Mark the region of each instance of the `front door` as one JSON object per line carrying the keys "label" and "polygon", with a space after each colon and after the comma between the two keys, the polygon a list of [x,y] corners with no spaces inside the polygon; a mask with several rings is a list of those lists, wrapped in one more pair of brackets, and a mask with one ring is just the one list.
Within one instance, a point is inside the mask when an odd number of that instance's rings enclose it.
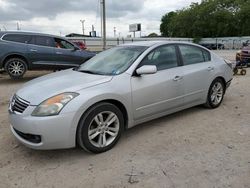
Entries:
{"label": "front door", "polygon": [[70,43],[65,40],[57,38],[54,38],[56,46],[55,51],[57,58],[57,66],[61,68],[67,68],[74,67],[78,66],[84,62],[86,60],[80,55],[81,51],[76,49],[74,45]]}
{"label": "front door", "polygon": [[182,67],[179,67],[176,53],[176,49],[175,45],[167,45],[156,48],[148,54],[140,64],[138,68],[144,65],[156,65],[158,71],[154,74],[137,76],[132,76],[131,80],[132,92],[133,107],[134,115],[134,119],[137,120],[143,119],[157,114],[164,113],[165,111],[179,107],[183,104],[183,76]]}

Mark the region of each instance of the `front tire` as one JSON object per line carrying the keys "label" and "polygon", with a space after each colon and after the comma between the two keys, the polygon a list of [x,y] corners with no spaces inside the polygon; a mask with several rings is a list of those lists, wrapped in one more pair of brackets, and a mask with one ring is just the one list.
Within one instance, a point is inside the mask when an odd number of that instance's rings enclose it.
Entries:
{"label": "front tire", "polygon": [[8,62],[5,63],[5,67],[4,67],[6,72],[8,73],[11,78],[16,79],[22,78],[25,73],[27,70],[27,65],[25,61],[19,58],[12,58],[6,61]]}
{"label": "front tire", "polygon": [[214,80],[210,86],[207,98],[207,103],[206,101],[205,106],[212,109],[216,108],[220,106],[223,100],[225,92],[225,85],[222,79],[218,78]]}
{"label": "front tire", "polygon": [[108,103],[100,103],[93,106],[84,114],[79,123],[77,133],[77,142],[79,146],[87,151],[95,153],[101,153],[109,150],[114,147],[114,146],[118,141],[124,128],[124,118],[122,112],[115,105]]}

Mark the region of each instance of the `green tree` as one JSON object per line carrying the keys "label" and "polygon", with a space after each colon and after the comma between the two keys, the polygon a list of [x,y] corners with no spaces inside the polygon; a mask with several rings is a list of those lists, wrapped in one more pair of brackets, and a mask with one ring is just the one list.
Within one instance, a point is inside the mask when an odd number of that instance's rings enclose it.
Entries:
{"label": "green tree", "polygon": [[151,33],[146,37],[158,37],[158,34],[156,33]]}
{"label": "green tree", "polygon": [[160,31],[162,35],[162,36],[166,37],[170,37],[172,36],[171,29],[169,26],[169,24],[170,24],[172,20],[177,14],[176,12],[170,12],[166,14],[162,17],[161,22],[162,22],[160,26]]}
{"label": "green tree", "polygon": [[193,3],[188,7],[174,12],[170,12],[166,14],[162,17],[161,22],[160,29],[162,36],[169,37],[191,37],[195,38],[208,37],[216,37],[239,36],[243,36],[250,35],[250,0],[204,0],[200,3]]}

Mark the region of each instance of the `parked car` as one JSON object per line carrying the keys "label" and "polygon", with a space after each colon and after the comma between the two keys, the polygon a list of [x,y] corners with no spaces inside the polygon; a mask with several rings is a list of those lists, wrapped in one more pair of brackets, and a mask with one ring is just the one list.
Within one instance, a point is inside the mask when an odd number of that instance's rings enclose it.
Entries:
{"label": "parked car", "polygon": [[247,44],[243,45],[242,49],[237,52],[236,55],[236,62],[238,62],[249,66],[250,64],[250,46],[249,44],[245,45]]}
{"label": "parked car", "polygon": [[218,43],[219,44],[213,43],[202,43],[199,45],[201,45],[206,48],[210,50],[214,50],[221,49],[219,50],[225,49],[225,48],[224,44]]}
{"label": "parked car", "polygon": [[20,78],[24,75],[27,70],[32,70],[43,69],[50,70],[65,69],[79,66],[87,60],[93,57],[95,54],[91,52],[80,50],[77,46],[63,38],[56,36],[35,33],[23,32],[0,32],[0,69],[4,68],[7,73],[13,78]]}
{"label": "parked car", "polygon": [[178,42],[147,42],[126,44],[101,52],[78,68],[58,72],[38,78],[29,82],[10,99],[9,111],[11,130],[15,137],[22,143],[31,148],[38,149],[49,149],[70,148],[78,145],[85,150],[96,153],[104,152],[110,149],[116,144],[124,130],[147,121],[194,106],[202,104],[210,108],[218,108],[222,102],[224,95],[232,80],[232,65],[215,54],[198,45]]}
{"label": "parked car", "polygon": [[88,49],[87,48],[84,42],[80,41],[72,41],[72,43],[73,43],[79,47],[80,49],[84,50]]}

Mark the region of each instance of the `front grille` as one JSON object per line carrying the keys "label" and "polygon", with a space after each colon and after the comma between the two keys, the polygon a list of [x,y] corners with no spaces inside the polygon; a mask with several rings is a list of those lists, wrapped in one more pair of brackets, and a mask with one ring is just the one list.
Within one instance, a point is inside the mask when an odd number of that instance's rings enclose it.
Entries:
{"label": "front grille", "polygon": [[24,100],[25,99],[22,99],[16,95],[14,95],[11,102],[10,107],[13,112],[22,113],[23,113],[25,109],[29,106],[30,103],[29,102]]}

